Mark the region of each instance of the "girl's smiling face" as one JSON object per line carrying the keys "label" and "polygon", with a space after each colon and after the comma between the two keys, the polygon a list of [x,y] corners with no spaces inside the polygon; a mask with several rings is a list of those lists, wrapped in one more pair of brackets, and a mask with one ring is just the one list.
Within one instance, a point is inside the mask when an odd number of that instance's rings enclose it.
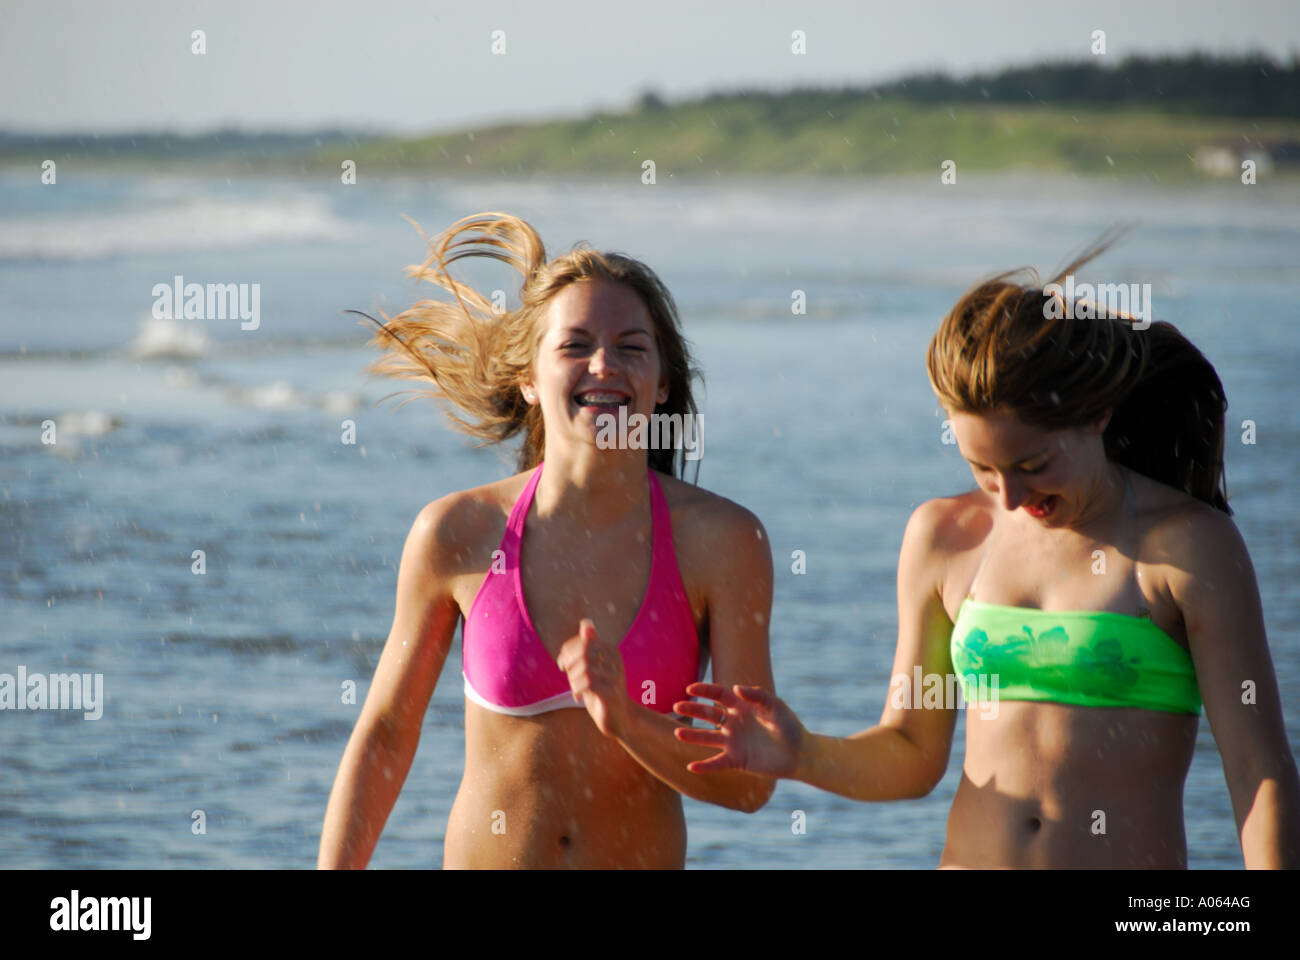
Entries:
{"label": "girl's smiling face", "polygon": [[1098,488],[1098,479],[1107,477],[1107,464],[1101,436],[1110,415],[1093,425],[1078,429],[1043,430],[1027,424],[1007,412],[975,413],[953,413],[949,415],[961,454],[970,464],[976,483],[1006,511],[1019,510],[1048,527],[1065,527],[1090,517],[1106,498]]}
{"label": "girl's smiling face", "polygon": [[627,407],[627,416],[640,412],[648,417],[668,396],[667,378],[662,368],[653,322],[641,298],[631,289],[614,281],[590,280],[570,283],[551,300],[535,352],[532,379],[520,384],[526,400],[541,406],[548,442],[565,438],[578,443],[594,444],[600,426],[596,419],[603,414],[618,415],[620,407]]}

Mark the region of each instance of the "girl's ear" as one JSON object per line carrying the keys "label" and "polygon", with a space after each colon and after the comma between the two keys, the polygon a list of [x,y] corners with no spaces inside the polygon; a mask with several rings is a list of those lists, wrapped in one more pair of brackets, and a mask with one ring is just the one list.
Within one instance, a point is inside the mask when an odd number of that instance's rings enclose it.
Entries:
{"label": "girl's ear", "polygon": [[1104,412],[1096,421],[1087,428],[1091,432],[1098,434],[1104,433],[1113,415],[1113,410],[1108,408]]}
{"label": "girl's ear", "polygon": [[520,389],[525,401],[531,405],[537,403],[537,395],[535,385],[531,382],[525,381],[520,383]]}

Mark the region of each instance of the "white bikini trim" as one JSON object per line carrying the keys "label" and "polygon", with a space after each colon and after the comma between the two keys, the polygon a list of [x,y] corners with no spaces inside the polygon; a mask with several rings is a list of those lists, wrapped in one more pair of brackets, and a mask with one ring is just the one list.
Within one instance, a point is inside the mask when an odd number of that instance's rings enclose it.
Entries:
{"label": "white bikini trim", "polygon": [[500,706],[489,701],[474,690],[467,676],[462,670],[464,678],[464,692],[466,697],[480,706],[494,712],[514,716],[529,716],[564,708],[586,708],[582,702],[575,702],[571,692],[566,692],[537,702],[533,704],[517,707]]}

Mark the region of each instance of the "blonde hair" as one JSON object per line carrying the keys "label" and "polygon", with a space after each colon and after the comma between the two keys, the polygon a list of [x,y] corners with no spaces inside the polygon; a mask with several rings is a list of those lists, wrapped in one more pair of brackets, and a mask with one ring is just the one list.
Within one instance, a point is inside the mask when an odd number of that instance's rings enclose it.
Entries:
{"label": "blonde hair", "polygon": [[[542,461],[546,439],[540,406],[525,402],[519,383],[531,377],[536,349],[549,303],[567,284],[602,280],[625,285],[640,297],[651,318],[662,367],[669,383],[668,400],[654,409],[661,414],[698,414],[690,385],[698,374],[680,330],[675,301],[651,268],[625,254],[597,252],[583,244],[549,262],[537,232],[526,221],[506,213],[486,212],[460,219],[431,242],[421,231],[432,252],[422,265],[407,267],[406,274],[450,291],[456,303],[422,299],[383,323],[360,313],[379,327],[368,345],[385,348],[385,354],[367,366],[366,373],[433,383],[433,389],[407,392],[439,400],[456,429],[482,441],[481,446],[504,442],[522,432],[525,437],[518,456],[518,470],[529,470]],[[446,268],[466,257],[485,257],[505,262],[523,276],[519,309],[500,313],[479,292],[452,277]],[[685,451],[653,448],[649,453],[650,466],[666,474],[681,476]]]}

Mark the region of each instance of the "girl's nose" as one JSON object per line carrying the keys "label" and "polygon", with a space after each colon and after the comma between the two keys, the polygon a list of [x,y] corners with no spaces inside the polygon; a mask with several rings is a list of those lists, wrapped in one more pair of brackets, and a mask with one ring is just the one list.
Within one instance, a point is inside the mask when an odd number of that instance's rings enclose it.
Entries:
{"label": "girl's nose", "polygon": [[612,358],[609,355],[604,347],[599,347],[593,351],[589,365],[590,372],[594,375],[604,374],[610,372],[613,368]]}
{"label": "girl's nose", "polygon": [[1000,481],[1003,508],[1009,511],[1015,510],[1027,500],[1025,487],[1019,482],[1009,478],[1003,477]]}

